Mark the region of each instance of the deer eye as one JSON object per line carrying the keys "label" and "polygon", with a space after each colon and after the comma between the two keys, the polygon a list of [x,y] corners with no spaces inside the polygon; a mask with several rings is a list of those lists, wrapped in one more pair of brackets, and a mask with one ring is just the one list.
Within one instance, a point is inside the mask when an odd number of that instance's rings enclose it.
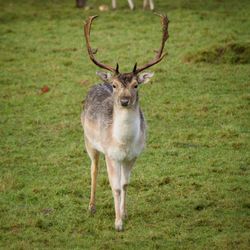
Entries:
{"label": "deer eye", "polygon": [[115,88],[116,88],[116,85],[113,84],[112,87]]}
{"label": "deer eye", "polygon": [[134,88],[137,88],[138,86],[139,85],[135,85]]}

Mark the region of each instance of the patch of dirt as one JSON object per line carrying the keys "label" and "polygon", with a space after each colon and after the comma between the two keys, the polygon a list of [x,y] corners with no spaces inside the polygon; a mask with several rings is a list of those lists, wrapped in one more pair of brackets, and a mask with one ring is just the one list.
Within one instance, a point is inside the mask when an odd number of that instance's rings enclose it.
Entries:
{"label": "patch of dirt", "polygon": [[193,63],[197,63],[201,62],[213,64],[249,64],[250,62],[250,43],[241,44],[239,43],[238,43],[233,42],[229,43],[213,46],[209,48],[202,51],[200,51],[194,54],[190,54],[185,56],[184,58],[184,62]]}

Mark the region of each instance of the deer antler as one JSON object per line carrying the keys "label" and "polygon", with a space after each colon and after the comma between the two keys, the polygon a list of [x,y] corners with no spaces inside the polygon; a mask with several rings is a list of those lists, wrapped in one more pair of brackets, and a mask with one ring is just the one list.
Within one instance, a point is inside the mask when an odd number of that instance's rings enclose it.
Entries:
{"label": "deer antler", "polygon": [[158,50],[156,55],[155,58],[146,64],[139,68],[137,68],[137,64],[135,64],[133,71],[134,74],[137,74],[142,71],[158,63],[165,57],[166,53],[163,53],[164,46],[169,36],[168,31],[168,25],[169,21],[166,15],[163,15],[155,13],[157,15],[161,17],[162,29],[163,34],[162,37],[161,46],[159,50]]}
{"label": "deer antler", "polygon": [[95,54],[97,53],[97,49],[95,49],[91,48],[90,43],[90,33],[92,21],[99,16],[90,16],[84,25],[84,31],[86,42],[86,44],[89,56],[92,61],[98,66],[102,68],[110,71],[117,74],[117,73],[119,73],[119,68],[117,63],[116,69],[108,65],[106,65],[98,61],[97,60],[94,55]]}

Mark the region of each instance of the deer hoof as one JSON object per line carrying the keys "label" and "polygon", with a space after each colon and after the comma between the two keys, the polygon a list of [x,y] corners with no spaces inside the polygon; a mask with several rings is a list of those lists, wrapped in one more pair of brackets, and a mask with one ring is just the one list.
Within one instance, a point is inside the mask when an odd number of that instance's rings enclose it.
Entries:
{"label": "deer hoof", "polygon": [[95,214],[96,212],[96,208],[94,204],[90,204],[89,207],[89,211],[91,214]]}
{"label": "deer hoof", "polygon": [[119,232],[123,231],[123,225],[122,220],[120,220],[115,223],[115,228],[117,232]]}

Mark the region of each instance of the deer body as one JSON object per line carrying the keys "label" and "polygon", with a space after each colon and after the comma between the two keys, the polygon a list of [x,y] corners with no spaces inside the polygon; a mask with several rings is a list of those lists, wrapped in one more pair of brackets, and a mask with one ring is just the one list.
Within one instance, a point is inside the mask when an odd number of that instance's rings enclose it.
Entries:
{"label": "deer body", "polygon": [[[91,191],[90,210],[95,211],[95,196],[97,169],[97,164],[100,152],[105,155],[107,170],[115,202],[116,218],[115,226],[118,231],[123,229],[122,219],[126,217],[125,199],[126,195],[126,189],[129,181],[130,173],[136,159],[143,149],[145,142],[145,123],[143,115],[139,107],[137,91],[132,87],[124,86],[117,81],[115,89],[110,85],[104,83],[93,87],[88,94],[85,103],[85,107],[81,118],[85,136],[85,143],[87,151],[92,161],[91,167],[94,174],[92,174],[92,183],[94,183]],[[130,101],[128,105],[123,106],[122,101],[124,99]]]}
{"label": "deer body", "polygon": [[144,147],[145,139],[145,122],[141,111],[138,104],[132,109],[127,109],[114,105],[113,90],[111,86],[104,83],[96,86],[89,92],[85,102],[85,110],[82,116],[82,122],[87,140],[92,144],[93,148],[113,159],[119,161],[132,160],[138,156]]}
{"label": "deer body", "polygon": [[95,86],[89,91],[85,100],[84,110],[81,116],[81,120],[84,131],[84,136],[86,149],[91,161],[91,194],[89,206],[90,212],[95,213],[95,203],[96,183],[98,168],[99,154],[104,153],[109,180],[114,199],[115,211],[115,227],[117,231],[123,230],[123,221],[127,215],[126,208],[126,196],[127,188],[131,171],[137,158],[143,149],[145,144],[146,127],[144,117],[139,105],[139,96],[138,89],[139,85],[148,82],[154,73],[140,73],[145,69],[161,61],[165,54],[162,55],[164,44],[168,36],[167,29],[168,21],[165,16],[161,16],[163,27],[163,37],[161,47],[154,59],[139,69],[136,63],[131,73],[120,73],[118,63],[116,69],[97,61],[94,55],[97,52],[90,47],[90,34],[91,24],[95,16],[89,18],[84,27],[86,42],[90,59],[98,66],[112,72],[113,74],[105,72],[97,72],[97,75],[102,79],[103,83]]}

